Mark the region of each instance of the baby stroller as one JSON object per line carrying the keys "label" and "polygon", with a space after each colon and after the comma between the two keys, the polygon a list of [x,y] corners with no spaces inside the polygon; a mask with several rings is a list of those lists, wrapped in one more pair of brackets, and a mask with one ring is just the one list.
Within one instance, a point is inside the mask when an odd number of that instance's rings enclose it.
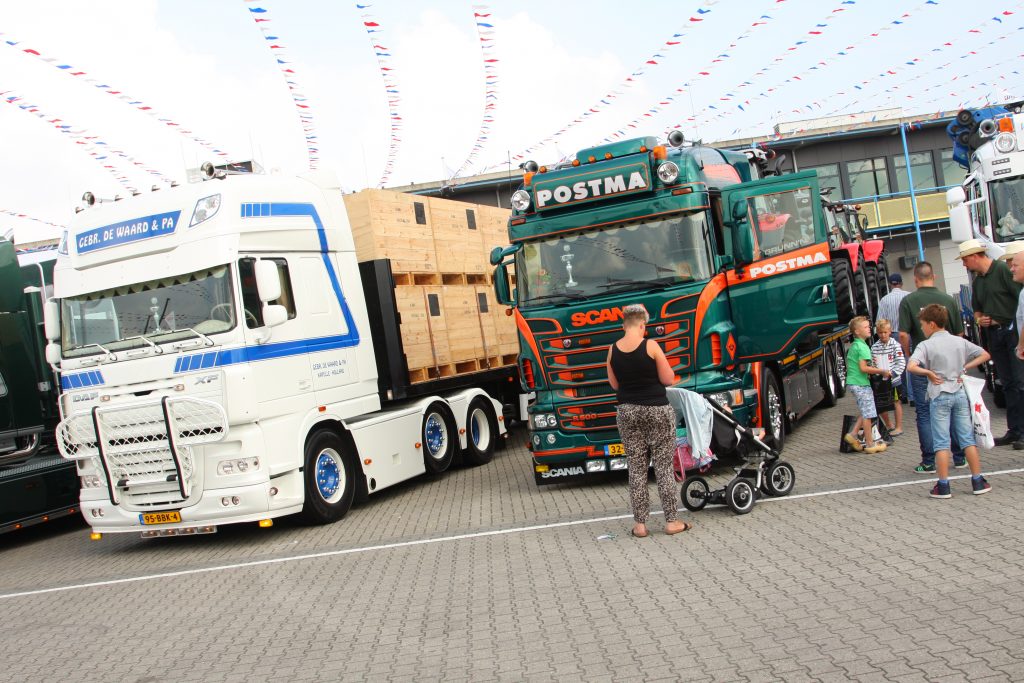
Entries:
{"label": "baby stroller", "polygon": [[[685,420],[688,412],[691,423],[701,422],[700,407],[702,403],[711,410],[710,439],[712,451],[716,453],[736,453],[743,462],[726,486],[712,491],[707,480],[701,476],[688,477],[682,487],[681,496],[684,507],[691,511],[699,511],[709,503],[728,505],[737,515],[751,512],[759,494],[771,496],[785,496],[791,492],[795,484],[795,470],[789,463],[781,460],[778,452],[763,442],[753,430],[742,426],[734,419],[729,411],[710,398],[682,389],[668,389],[670,400],[681,420]],[[688,424],[688,432],[693,435],[694,431]],[[684,409],[689,402],[689,411]]]}

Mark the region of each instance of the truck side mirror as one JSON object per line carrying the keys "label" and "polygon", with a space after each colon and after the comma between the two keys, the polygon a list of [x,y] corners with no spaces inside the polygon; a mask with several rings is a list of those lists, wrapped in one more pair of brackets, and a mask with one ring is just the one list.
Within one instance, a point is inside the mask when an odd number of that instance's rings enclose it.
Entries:
{"label": "truck side mirror", "polygon": [[261,301],[268,302],[279,299],[281,295],[281,289],[280,278],[277,265],[273,261],[262,259],[255,262],[255,273],[258,294]]}
{"label": "truck side mirror", "polygon": [[58,366],[61,359],[61,349],[59,344],[52,341],[45,346],[45,356],[47,363],[54,367]]}
{"label": "truck side mirror", "polygon": [[43,313],[44,321],[44,334],[47,340],[51,342],[56,341],[60,339],[59,304],[55,301],[51,299],[45,302]]}
{"label": "truck side mirror", "polygon": [[949,208],[949,218],[951,235],[951,239],[956,243],[962,242],[974,238],[968,208],[963,203]]}
{"label": "truck side mirror", "polygon": [[737,268],[741,268],[754,261],[754,242],[752,228],[747,219],[747,209],[746,202],[738,198],[732,205],[731,209],[732,223],[733,260]]}
{"label": "truck side mirror", "polygon": [[268,304],[263,307],[263,319],[264,327],[275,327],[280,325],[287,321],[288,317],[288,313],[285,306],[277,304]]}
{"label": "truck side mirror", "polygon": [[496,300],[500,305],[511,306],[515,306],[515,298],[514,293],[510,288],[509,276],[506,264],[502,263],[497,265],[494,271],[494,284]]}

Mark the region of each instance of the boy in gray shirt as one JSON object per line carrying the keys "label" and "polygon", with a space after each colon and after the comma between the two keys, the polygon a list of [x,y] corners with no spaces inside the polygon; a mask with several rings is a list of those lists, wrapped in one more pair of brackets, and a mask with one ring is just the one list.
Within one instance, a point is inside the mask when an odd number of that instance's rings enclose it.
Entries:
{"label": "boy in gray shirt", "polygon": [[928,377],[930,383],[927,390],[930,412],[930,422],[935,451],[938,480],[930,494],[934,498],[951,498],[948,472],[951,453],[951,426],[959,445],[963,448],[972,474],[973,493],[981,496],[992,489],[981,473],[980,458],[975,442],[970,403],[960,377],[968,370],[987,362],[990,357],[988,352],[963,338],[951,335],[946,329],[949,318],[947,310],[939,304],[929,304],[922,309],[918,317],[926,339],[917,346],[909,361],[907,369],[910,373]]}

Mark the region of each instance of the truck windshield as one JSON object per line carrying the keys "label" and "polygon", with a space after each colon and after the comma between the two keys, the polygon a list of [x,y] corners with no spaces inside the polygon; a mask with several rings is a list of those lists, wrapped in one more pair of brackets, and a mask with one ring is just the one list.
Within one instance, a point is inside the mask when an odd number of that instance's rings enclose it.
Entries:
{"label": "truck windshield", "polygon": [[1024,234],[1024,177],[994,181],[989,184],[991,202],[997,234],[1002,239],[1015,239]]}
{"label": "truck windshield", "polygon": [[610,293],[710,279],[709,230],[706,211],[656,219],[621,223],[585,232],[526,244],[517,256],[517,281],[519,304],[527,307],[542,301],[549,304]]}
{"label": "truck windshield", "polygon": [[145,346],[228,331],[235,327],[236,318],[229,266],[221,266],[179,276],[124,286],[61,300],[62,347],[64,357],[76,357]]}

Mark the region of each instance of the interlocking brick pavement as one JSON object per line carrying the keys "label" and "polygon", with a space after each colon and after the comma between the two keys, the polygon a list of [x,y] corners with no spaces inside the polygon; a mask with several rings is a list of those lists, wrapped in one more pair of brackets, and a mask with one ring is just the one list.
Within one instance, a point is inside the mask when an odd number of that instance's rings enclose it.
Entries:
{"label": "interlocking brick pavement", "polygon": [[[785,454],[797,470],[795,498],[761,501],[744,517],[718,507],[683,515],[696,529],[675,537],[630,538],[626,518],[521,531],[516,528],[628,514],[623,479],[536,488],[519,431],[489,466],[418,479],[374,496],[339,524],[311,528],[280,520],[272,530],[228,526],[214,536],[150,541],[114,535],[90,544],[84,531],[65,527],[0,538],[0,594],[426,539],[436,542],[0,599],[0,618],[13,635],[0,657],[0,680],[252,681],[286,677],[298,680],[740,680],[1024,680],[1024,473],[992,477],[993,492],[973,497],[967,480],[953,481],[954,498],[942,502],[926,497],[932,479],[910,472],[918,460],[912,408],[905,413],[906,434],[884,455],[839,455],[841,414],[854,410],[848,397],[837,408],[814,412],[790,435]],[[1024,467],[1024,453],[1004,448],[982,454],[988,471]],[[804,494],[916,480],[918,484],[800,498]],[[449,536],[494,530],[512,533],[442,540]],[[1005,424],[1001,411],[993,411],[997,434]],[[730,474],[721,467],[712,478],[721,484]]]}

